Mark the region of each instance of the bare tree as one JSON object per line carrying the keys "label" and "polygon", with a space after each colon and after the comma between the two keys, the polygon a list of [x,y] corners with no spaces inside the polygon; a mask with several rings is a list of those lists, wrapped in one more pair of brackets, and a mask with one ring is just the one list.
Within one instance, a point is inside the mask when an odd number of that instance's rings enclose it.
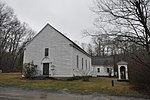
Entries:
{"label": "bare tree", "polygon": [[97,17],[93,25],[95,26],[95,28],[91,30],[87,30],[87,29],[82,31],[83,35],[86,36],[90,36],[92,39],[92,43],[94,46],[94,55],[97,56],[107,56],[111,55],[116,54],[115,51],[116,53],[117,47],[117,42],[116,38],[117,39],[113,34],[109,33],[111,30],[112,32],[112,30],[109,25],[104,24],[106,23],[101,23],[99,22],[100,20],[99,21]]}
{"label": "bare tree", "polygon": [[84,43],[81,43],[81,48],[84,50],[86,50],[86,45],[88,44]]}
{"label": "bare tree", "polygon": [[12,9],[5,4],[0,2],[0,34],[0,67],[4,66],[6,68],[1,68],[6,70],[13,69],[14,66],[18,66],[19,65],[15,65],[17,60],[20,59],[17,57],[21,56],[22,53],[23,55],[23,48],[26,43],[33,37],[34,33],[34,31],[30,28],[29,27],[26,23],[21,23],[17,18],[14,13],[13,9]]}
{"label": "bare tree", "polygon": [[[150,29],[149,25],[150,19],[150,5],[149,7],[150,1],[148,0],[110,0],[97,0],[96,3],[96,7],[93,11],[100,16],[102,16],[103,15],[103,20],[99,20],[102,21],[104,23],[106,22],[110,24],[114,27],[113,30],[114,31],[108,32],[119,37],[122,37],[121,41],[124,42],[128,41],[128,42],[132,43],[136,43],[135,44],[143,47],[145,51],[145,54],[149,56],[149,60],[150,58]],[[149,66],[144,62],[138,58],[137,57],[137,61],[144,64],[145,66]],[[108,16],[106,17],[104,17],[104,16]]]}
{"label": "bare tree", "polygon": [[89,43],[87,46],[87,51],[89,55],[93,56],[93,48],[91,44]]}

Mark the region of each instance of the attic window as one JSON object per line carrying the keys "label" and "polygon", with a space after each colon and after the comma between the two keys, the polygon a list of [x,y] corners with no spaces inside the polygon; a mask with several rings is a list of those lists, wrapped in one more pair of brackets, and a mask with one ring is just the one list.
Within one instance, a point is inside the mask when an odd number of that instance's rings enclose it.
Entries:
{"label": "attic window", "polygon": [[49,55],[49,48],[45,48],[45,57]]}

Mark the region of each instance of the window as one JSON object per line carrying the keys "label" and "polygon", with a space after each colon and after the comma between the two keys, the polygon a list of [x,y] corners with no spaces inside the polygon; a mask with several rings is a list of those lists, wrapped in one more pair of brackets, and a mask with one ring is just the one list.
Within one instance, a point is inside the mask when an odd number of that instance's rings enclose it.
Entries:
{"label": "window", "polygon": [[107,73],[109,73],[109,68],[107,68]]}
{"label": "window", "polygon": [[82,70],[84,65],[83,64],[84,62],[82,57]]}
{"label": "window", "polygon": [[90,60],[89,62],[89,71],[90,69]]}
{"label": "window", "polygon": [[49,48],[45,48],[45,56],[48,56],[49,54]]}
{"label": "window", "polygon": [[100,68],[97,68],[97,72],[99,73],[100,72]]}
{"label": "window", "polygon": [[87,60],[85,61],[86,67],[87,70]]}
{"label": "window", "polygon": [[77,68],[79,68],[79,56],[77,54]]}

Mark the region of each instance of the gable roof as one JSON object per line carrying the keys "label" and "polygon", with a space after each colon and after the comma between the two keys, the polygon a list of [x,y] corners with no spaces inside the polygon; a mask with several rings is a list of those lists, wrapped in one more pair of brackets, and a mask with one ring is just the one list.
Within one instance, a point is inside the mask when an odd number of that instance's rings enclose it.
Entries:
{"label": "gable roof", "polygon": [[72,43],[72,44],[69,45],[73,47],[74,47],[74,48],[83,53],[89,57],[92,57],[80,47],[70,39],[63,34],[55,28],[49,24],[47,23],[48,24],[44,26],[38,34],[33,37],[33,38],[26,46],[30,44],[43,30],[48,26],[52,28],[64,37]]}
{"label": "gable roof", "polygon": [[105,57],[97,56],[93,56],[92,59],[92,65],[103,66],[113,66],[114,65],[113,58],[112,56]]}

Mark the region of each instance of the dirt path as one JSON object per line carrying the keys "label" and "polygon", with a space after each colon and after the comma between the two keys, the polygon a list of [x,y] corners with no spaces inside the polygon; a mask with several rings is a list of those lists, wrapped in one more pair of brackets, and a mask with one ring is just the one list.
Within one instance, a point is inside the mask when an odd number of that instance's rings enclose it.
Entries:
{"label": "dirt path", "polygon": [[31,90],[19,88],[13,87],[4,87],[0,86],[0,100],[150,100],[150,99],[137,98],[129,97],[116,96],[112,96],[101,94],[92,93],[88,95],[86,94],[87,95],[77,94],[72,94],[65,91],[64,90],[56,92],[52,92],[37,90]]}

